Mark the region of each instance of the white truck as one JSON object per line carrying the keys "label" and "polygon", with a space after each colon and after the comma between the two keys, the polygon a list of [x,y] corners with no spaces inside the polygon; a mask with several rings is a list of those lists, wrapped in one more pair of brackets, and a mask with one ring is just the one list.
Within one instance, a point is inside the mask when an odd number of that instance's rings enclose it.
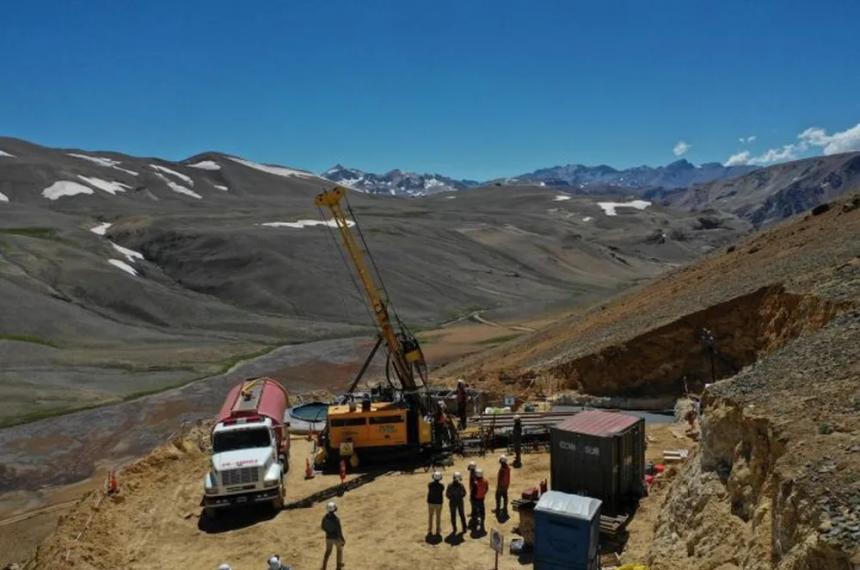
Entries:
{"label": "white truck", "polygon": [[215,518],[222,509],[233,506],[269,502],[277,511],[283,507],[285,492],[285,477],[289,467],[290,439],[284,419],[289,403],[288,394],[281,384],[269,377],[244,381],[232,389],[225,400],[211,435],[212,446],[211,467],[204,479],[204,493],[203,504],[206,516]]}

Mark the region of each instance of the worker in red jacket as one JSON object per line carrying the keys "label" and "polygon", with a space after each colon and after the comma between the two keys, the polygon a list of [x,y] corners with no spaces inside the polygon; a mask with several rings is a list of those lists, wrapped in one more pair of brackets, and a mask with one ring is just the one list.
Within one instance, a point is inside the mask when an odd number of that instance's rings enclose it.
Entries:
{"label": "worker in red jacket", "polygon": [[[502,455],[499,460],[500,464],[497,481],[497,487],[495,495],[496,501],[496,512],[498,516],[503,513],[507,513],[508,507],[508,490],[510,483],[511,470],[505,455]],[[502,507],[502,500],[504,504]]]}
{"label": "worker in red jacket", "polygon": [[486,533],[485,526],[485,498],[489,490],[489,483],[484,479],[482,469],[479,467],[475,469],[475,485],[474,506],[476,510],[476,530],[482,534]]}

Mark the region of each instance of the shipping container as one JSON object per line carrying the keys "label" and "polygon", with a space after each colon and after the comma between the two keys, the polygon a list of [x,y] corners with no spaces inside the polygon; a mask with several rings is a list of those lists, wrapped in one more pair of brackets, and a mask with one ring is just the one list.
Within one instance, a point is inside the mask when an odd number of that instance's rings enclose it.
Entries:
{"label": "shipping container", "polygon": [[551,489],[559,491],[587,496],[602,500],[606,512],[616,512],[628,502],[642,496],[644,490],[645,460],[645,428],[644,419],[625,414],[593,410],[588,410],[561,422],[551,429]]}
{"label": "shipping container", "polygon": [[534,570],[599,570],[600,565],[598,547],[600,523],[601,502],[597,499],[554,491],[548,491],[542,495],[534,510],[535,525],[534,552]]}

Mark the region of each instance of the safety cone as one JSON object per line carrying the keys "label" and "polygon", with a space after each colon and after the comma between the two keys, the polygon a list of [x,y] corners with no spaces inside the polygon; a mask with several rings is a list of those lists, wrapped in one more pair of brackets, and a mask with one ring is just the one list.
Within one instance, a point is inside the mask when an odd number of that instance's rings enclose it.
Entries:
{"label": "safety cone", "polygon": [[315,477],[314,471],[311,465],[309,458],[306,459],[305,479],[311,479]]}

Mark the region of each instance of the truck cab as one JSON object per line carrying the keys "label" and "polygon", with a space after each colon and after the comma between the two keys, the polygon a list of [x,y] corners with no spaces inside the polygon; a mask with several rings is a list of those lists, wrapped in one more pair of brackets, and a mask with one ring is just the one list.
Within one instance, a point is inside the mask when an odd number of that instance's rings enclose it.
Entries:
{"label": "truck cab", "polygon": [[285,490],[284,477],[289,467],[289,438],[286,424],[276,420],[259,407],[259,402],[264,396],[264,392],[277,393],[275,389],[267,387],[267,382],[274,382],[267,379],[263,383],[252,385],[246,383],[238,394],[228,396],[228,401],[235,396],[228,410],[224,411],[211,432],[212,453],[209,472],[204,476],[204,494],[203,503],[207,516],[215,517],[220,509],[244,504],[269,503],[277,510],[282,509]]}

